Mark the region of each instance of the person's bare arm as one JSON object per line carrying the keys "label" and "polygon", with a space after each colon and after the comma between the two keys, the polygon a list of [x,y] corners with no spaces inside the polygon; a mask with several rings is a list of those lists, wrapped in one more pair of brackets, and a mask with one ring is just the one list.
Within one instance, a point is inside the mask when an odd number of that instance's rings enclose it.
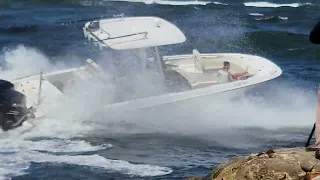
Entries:
{"label": "person's bare arm", "polygon": [[233,74],[228,71],[227,70],[228,76],[228,78],[230,82],[236,79],[236,78]]}

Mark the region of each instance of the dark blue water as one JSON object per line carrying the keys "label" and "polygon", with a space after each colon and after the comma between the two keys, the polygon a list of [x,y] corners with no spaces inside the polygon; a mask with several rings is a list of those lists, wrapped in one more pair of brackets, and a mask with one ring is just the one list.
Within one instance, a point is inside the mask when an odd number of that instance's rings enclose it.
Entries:
{"label": "dark blue water", "polygon": [[[5,0],[0,2],[0,61],[11,63],[14,73],[37,71],[40,67],[74,66],[82,64],[88,57],[107,64],[108,57],[87,42],[83,35],[82,27],[87,20],[118,15],[131,16],[158,16],[174,23],[186,34],[187,41],[183,44],[160,48],[162,53],[169,54],[191,53],[193,49],[198,49],[200,53],[221,52],[233,52],[248,53],[266,57],[280,66],[283,71],[282,76],[265,84],[239,102],[221,104],[219,118],[208,112],[213,102],[208,100],[208,109],[199,113],[198,126],[189,125],[181,119],[171,119],[156,127],[150,126],[142,126],[143,122],[149,122],[154,119],[147,117],[128,128],[124,122],[112,122],[118,126],[103,126],[95,125],[97,121],[108,121],[107,115],[99,119],[92,118],[93,111],[90,104],[90,98],[80,102],[88,105],[80,110],[76,107],[79,102],[69,104],[58,113],[62,118],[50,118],[33,131],[22,136],[14,135],[1,139],[0,156],[0,179],[112,179],[117,180],[132,179],[182,179],[192,176],[203,176],[218,164],[231,158],[273,148],[303,146],[314,121],[315,92],[320,79],[320,46],[311,44],[308,39],[309,32],[320,19],[320,5],[318,0],[280,1],[268,1],[271,3],[245,4],[239,0],[235,1],[225,0],[218,1],[224,4],[198,2],[198,5],[187,5],[190,1],[180,1],[186,5],[176,5],[159,1],[152,3],[135,2],[89,1],[13,1]],[[238,124],[236,129],[230,123],[221,128],[215,123],[232,119]]]}

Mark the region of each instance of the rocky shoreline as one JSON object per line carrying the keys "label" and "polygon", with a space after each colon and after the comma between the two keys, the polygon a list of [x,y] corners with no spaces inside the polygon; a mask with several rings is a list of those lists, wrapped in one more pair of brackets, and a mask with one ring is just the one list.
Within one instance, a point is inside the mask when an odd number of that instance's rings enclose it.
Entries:
{"label": "rocky shoreline", "polygon": [[204,177],[198,177],[188,178],[188,180],[243,180],[268,180],[320,180],[320,160],[315,157],[315,151],[306,151],[305,148],[283,148],[285,149],[270,150],[263,152],[251,155],[246,157],[233,159],[227,162],[222,164],[212,171],[211,173]]}

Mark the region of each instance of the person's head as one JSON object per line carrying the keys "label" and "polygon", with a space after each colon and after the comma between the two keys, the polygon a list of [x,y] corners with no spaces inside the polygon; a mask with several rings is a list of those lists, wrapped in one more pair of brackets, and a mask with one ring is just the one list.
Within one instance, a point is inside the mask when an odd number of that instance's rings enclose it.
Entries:
{"label": "person's head", "polygon": [[230,69],[230,62],[226,61],[224,61],[223,64],[223,69],[228,70]]}

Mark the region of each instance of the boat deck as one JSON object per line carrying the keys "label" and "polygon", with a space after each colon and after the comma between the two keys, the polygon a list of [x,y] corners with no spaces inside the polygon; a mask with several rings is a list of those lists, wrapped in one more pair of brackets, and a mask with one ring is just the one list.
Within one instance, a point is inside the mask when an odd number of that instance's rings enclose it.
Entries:
{"label": "boat deck", "polygon": [[245,68],[242,67],[234,59],[220,55],[208,56],[202,56],[196,52],[193,53],[195,54],[188,56],[181,57],[183,56],[167,59],[163,59],[165,60],[166,69],[175,71],[182,75],[189,83],[193,89],[198,88],[210,86],[216,84],[220,84],[217,76],[218,71],[222,69],[224,61],[229,61],[231,66],[230,71],[232,73],[237,73],[244,72]]}

